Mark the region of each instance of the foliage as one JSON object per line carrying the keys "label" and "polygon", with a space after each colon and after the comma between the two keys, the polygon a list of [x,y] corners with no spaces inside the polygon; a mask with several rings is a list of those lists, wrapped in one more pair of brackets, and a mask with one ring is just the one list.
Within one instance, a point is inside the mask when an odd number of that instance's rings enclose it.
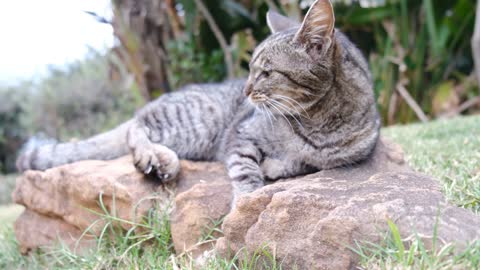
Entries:
{"label": "foliage", "polygon": [[22,103],[27,95],[21,91],[16,91],[16,89],[8,88],[10,89],[0,89],[0,168],[0,173],[14,170],[15,164],[15,155],[9,154],[14,152],[21,146],[22,142],[26,139],[27,133],[26,127],[19,123],[24,110]]}
{"label": "foliage", "polygon": [[174,88],[178,88],[189,83],[202,82],[218,81],[225,77],[225,72],[223,64],[223,54],[221,50],[215,50],[208,54],[198,49],[192,39],[181,39],[179,40],[172,41],[166,46],[170,56],[170,82]]}
{"label": "foliage", "polygon": [[15,188],[17,175],[13,174],[5,175],[0,174],[0,205],[12,203],[12,193]]}
{"label": "foliage", "polygon": [[32,134],[43,130],[49,137],[61,140],[66,140],[76,136],[81,138],[110,129],[125,120],[132,116],[137,102],[131,91],[117,82],[108,82],[108,67],[106,57],[94,53],[83,60],[72,63],[63,69],[52,68],[48,77],[37,84],[31,89],[29,94],[30,98],[25,103],[25,116],[22,120]]}
{"label": "foliage", "polygon": [[109,56],[104,56],[92,52],[86,59],[72,63],[64,68],[52,68],[48,77],[36,82],[25,82],[17,86],[0,90],[0,171],[9,172],[13,171],[16,154],[22,145],[30,136],[41,133],[45,136],[59,140],[67,140],[73,137],[82,138],[110,129],[132,116],[135,109],[140,102],[135,93],[126,87],[124,81],[109,81]]}
{"label": "foliage", "polygon": [[[445,115],[453,115],[461,113],[460,104],[478,94],[477,89],[469,76],[473,68],[470,40],[473,30],[475,15],[475,1],[467,0],[452,1],[412,0],[398,0],[380,1],[372,0],[352,1],[336,0],[335,5],[337,26],[349,35],[354,42],[363,50],[371,64],[380,111],[386,124],[403,123],[415,121],[418,117],[405,100],[405,95],[412,97],[429,118]],[[176,16],[165,16],[170,19],[164,24],[179,25],[179,27],[166,26],[164,30],[171,34],[165,35],[167,47],[165,55],[168,60],[165,67],[168,71],[170,86],[175,88],[189,82],[218,81],[224,79],[228,73],[226,64],[221,57],[232,53],[234,74],[244,76],[248,71],[248,61],[255,46],[269,34],[265,19],[267,10],[272,9],[300,20],[313,0],[287,0],[227,1],[202,0],[228,44],[228,48],[222,48],[212,28],[208,23],[195,1],[178,0],[174,1],[166,1],[165,9],[174,4],[166,13],[176,13]],[[144,35],[140,37],[145,44],[150,41]],[[403,96],[399,94],[400,89],[404,89]]]}
{"label": "foliage", "polygon": [[470,44],[474,24],[475,12],[475,2],[470,0],[450,1],[437,1],[425,0],[421,1],[399,0],[390,2],[385,6],[365,9],[358,6],[339,7],[338,24],[348,32],[352,34],[355,41],[360,28],[362,34],[357,43],[368,52],[375,82],[375,90],[382,115],[385,121],[390,124],[397,122],[410,122],[417,118],[404,101],[400,100],[397,90],[400,86],[408,89],[410,94],[421,106],[426,113],[433,117],[458,108],[459,102],[473,95],[474,88],[466,84],[466,77],[471,72],[473,67]]}

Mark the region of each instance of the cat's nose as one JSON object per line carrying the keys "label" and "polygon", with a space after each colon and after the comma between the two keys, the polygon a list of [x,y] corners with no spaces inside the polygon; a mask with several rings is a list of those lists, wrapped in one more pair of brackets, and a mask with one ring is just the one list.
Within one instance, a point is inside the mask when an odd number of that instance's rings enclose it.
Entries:
{"label": "cat's nose", "polygon": [[249,84],[247,84],[244,89],[244,92],[247,97],[252,93],[253,87]]}

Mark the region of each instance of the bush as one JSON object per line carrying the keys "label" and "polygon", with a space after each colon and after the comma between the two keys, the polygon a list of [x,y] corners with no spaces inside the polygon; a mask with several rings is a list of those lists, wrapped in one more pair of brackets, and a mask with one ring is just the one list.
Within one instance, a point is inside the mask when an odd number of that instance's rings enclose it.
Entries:
{"label": "bush", "polygon": [[21,115],[25,112],[22,103],[25,99],[25,92],[21,91],[17,91],[17,89],[10,88],[6,89],[0,89],[0,168],[0,173],[15,170],[15,153],[20,147],[22,143],[27,137],[27,132],[25,127],[20,122]]}
{"label": "bush", "polygon": [[[470,40],[473,32],[475,16],[475,1],[467,0],[450,1],[412,0],[332,0],[335,6],[336,26],[344,32],[359,46],[370,61],[379,108],[385,124],[403,123],[415,121],[419,118],[430,118],[458,114],[463,103],[479,93],[469,76],[473,68]],[[145,27],[135,28],[123,32],[125,24],[114,24],[116,34],[126,51],[133,52],[131,57],[123,59],[134,59],[133,63],[126,64],[134,75],[136,70],[148,70],[151,65],[148,59],[154,58],[164,62],[161,66],[169,74],[163,80],[167,90],[189,82],[224,80],[227,74],[244,75],[248,70],[248,62],[255,46],[269,34],[265,18],[268,9],[276,10],[292,18],[302,19],[313,0],[297,0],[281,1],[277,0],[239,1],[227,0],[223,1],[201,0],[208,14],[198,7],[199,1],[164,1],[160,8],[152,9],[157,0],[136,1],[113,1],[122,12],[114,14],[114,20],[128,18],[142,21]],[[151,44],[157,44],[156,52],[165,52],[156,57],[146,54]],[[146,13],[141,19],[132,11],[133,7]],[[147,60],[139,65],[137,55],[149,55]],[[222,57],[231,53],[232,63],[227,65]],[[148,76],[137,76],[140,85],[149,80]],[[137,45],[129,47],[130,36],[136,37]],[[217,36],[222,36],[227,44],[220,46]],[[206,16],[211,16],[215,24],[207,23]],[[420,110],[412,110],[415,102],[419,104]],[[153,29],[146,27],[153,22],[157,28]],[[155,18],[166,18],[157,24]],[[153,93],[157,89],[146,89]]]}
{"label": "bush", "polygon": [[71,64],[64,69],[51,69],[50,76],[36,85],[30,95],[25,107],[26,112],[22,118],[24,125],[28,127],[31,135],[40,132],[44,132],[50,137],[61,140],[66,140],[73,137],[83,138],[109,129],[132,116],[137,103],[132,91],[116,82],[108,82],[108,67],[106,58],[97,54],[92,54],[85,59]]}
{"label": "bush", "polygon": [[0,171],[7,172],[13,171],[16,155],[22,144],[30,137],[37,134],[63,141],[73,138],[84,138],[107,130],[132,117],[135,109],[139,105],[140,100],[133,90],[126,87],[124,80],[111,82],[109,78],[109,57],[92,52],[86,59],[69,64],[64,69],[52,68],[49,75],[38,82],[28,82],[16,87],[0,90],[0,144]]}
{"label": "bush", "polygon": [[452,1],[440,1],[424,0],[420,1],[406,0],[395,0],[374,8],[362,8],[359,4],[346,6],[342,5],[337,6],[337,21],[339,26],[346,31],[363,50],[369,58],[375,82],[375,91],[378,98],[378,104],[385,123],[389,124],[410,122],[418,119],[399,93],[399,88],[405,89],[420,106],[426,114],[432,118],[450,113],[459,108],[460,103],[478,93],[468,77],[473,68],[470,40],[473,33],[475,14],[475,1],[466,0]]}

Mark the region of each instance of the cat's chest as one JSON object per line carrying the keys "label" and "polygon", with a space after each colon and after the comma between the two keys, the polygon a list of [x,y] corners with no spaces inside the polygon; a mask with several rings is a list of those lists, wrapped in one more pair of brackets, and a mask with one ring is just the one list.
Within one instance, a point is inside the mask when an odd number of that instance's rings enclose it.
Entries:
{"label": "cat's chest", "polygon": [[245,130],[248,133],[248,137],[252,139],[257,147],[262,151],[264,155],[268,157],[286,159],[284,158],[295,159],[299,159],[303,155],[307,154],[310,150],[304,143],[300,137],[295,132],[291,124],[282,119],[278,119],[270,121],[270,119],[252,119],[251,123],[247,123]]}

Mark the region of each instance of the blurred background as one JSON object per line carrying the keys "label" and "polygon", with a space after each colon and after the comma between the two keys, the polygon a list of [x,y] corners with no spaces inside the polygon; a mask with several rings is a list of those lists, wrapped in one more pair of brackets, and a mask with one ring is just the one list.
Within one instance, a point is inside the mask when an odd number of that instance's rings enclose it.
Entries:
{"label": "blurred background", "polygon": [[[26,141],[33,144],[48,140],[69,140],[73,138],[83,138],[108,129],[131,117],[135,110],[150,100],[192,82],[210,82],[248,75],[248,62],[254,47],[270,33],[264,17],[269,8],[300,21],[313,1],[303,0],[104,0],[18,0],[2,2],[0,10],[0,113],[0,173],[13,172],[16,155]],[[341,1],[334,1],[337,26],[357,44],[369,61],[375,84],[375,92],[384,125],[402,124],[480,112],[480,92],[475,74],[471,40],[474,33],[477,4],[476,0],[443,1],[437,0],[377,0]]]}

